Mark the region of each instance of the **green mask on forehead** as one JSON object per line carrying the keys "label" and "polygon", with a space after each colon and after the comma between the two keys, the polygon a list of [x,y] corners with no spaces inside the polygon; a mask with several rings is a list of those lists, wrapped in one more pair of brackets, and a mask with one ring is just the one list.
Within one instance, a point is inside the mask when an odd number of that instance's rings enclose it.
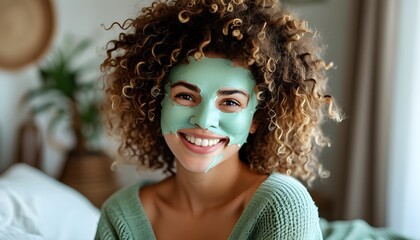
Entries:
{"label": "green mask on forehead", "polygon": [[[208,130],[221,136],[225,136],[229,137],[229,145],[236,144],[240,147],[245,143],[248,136],[254,113],[256,109],[257,103],[256,95],[254,91],[255,82],[250,71],[242,67],[234,67],[232,61],[221,58],[204,58],[200,61],[196,61],[194,58],[190,57],[190,62],[185,64],[181,64],[176,67],[170,72],[168,84],[165,87],[165,96],[162,102],[161,126],[163,135],[170,133],[176,134],[178,130],[199,127]],[[232,88],[246,92],[249,96],[248,104],[244,109],[239,112],[223,112],[216,106],[217,92],[223,88]],[[171,85],[179,81],[183,81],[196,86],[200,89],[201,102],[197,105],[193,107],[179,105],[170,98]]]}

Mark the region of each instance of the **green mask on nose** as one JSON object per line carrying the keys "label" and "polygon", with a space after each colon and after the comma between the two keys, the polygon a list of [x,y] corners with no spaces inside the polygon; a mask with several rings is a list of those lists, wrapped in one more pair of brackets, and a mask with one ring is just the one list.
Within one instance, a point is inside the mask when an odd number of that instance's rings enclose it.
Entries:
{"label": "green mask on nose", "polygon": [[[254,113],[258,104],[254,90],[255,83],[249,70],[239,66],[233,66],[232,61],[222,58],[204,58],[200,61],[196,61],[194,58],[190,57],[190,62],[176,66],[169,74],[168,84],[165,87],[165,96],[162,102],[161,126],[163,135],[170,133],[176,134],[178,130],[199,127],[210,131],[221,136],[225,136],[229,138],[229,145],[236,144],[240,147],[245,143],[248,136]],[[239,112],[223,112],[216,106],[217,92],[223,88],[231,88],[240,90],[248,93],[249,97],[247,106]],[[179,105],[170,98],[171,85],[179,81],[183,81],[196,86],[200,89],[201,102],[195,107]]]}

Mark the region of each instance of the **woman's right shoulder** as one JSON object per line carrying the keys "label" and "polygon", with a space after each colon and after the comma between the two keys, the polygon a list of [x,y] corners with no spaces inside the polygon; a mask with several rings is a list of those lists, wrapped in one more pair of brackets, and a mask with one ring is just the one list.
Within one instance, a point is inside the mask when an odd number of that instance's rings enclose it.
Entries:
{"label": "woman's right shoulder", "polygon": [[147,209],[142,206],[142,202],[139,197],[141,192],[148,186],[154,186],[153,182],[150,181],[146,182],[141,182],[130,185],[119,190],[106,200],[101,209],[101,215],[97,232],[98,239],[108,239],[101,236],[113,236],[115,237],[110,239],[118,239],[122,236],[129,237],[126,239],[138,239],[133,236],[143,236],[143,239],[154,239],[147,213]]}
{"label": "woman's right shoulder", "polygon": [[110,210],[114,211],[116,210],[120,210],[123,208],[129,208],[131,209],[141,207],[141,208],[150,209],[150,206],[155,203],[156,198],[160,196],[167,189],[170,184],[170,177],[161,181],[144,181],[132,184],[119,190],[110,196],[105,202],[102,207],[102,209]]}
{"label": "woman's right shoulder", "polygon": [[138,192],[141,203],[146,210],[154,208],[154,205],[161,200],[167,198],[168,195],[172,194],[174,179],[173,177],[169,177],[161,181],[141,187],[139,192]]}
{"label": "woman's right shoulder", "polygon": [[135,183],[128,186],[122,188],[117,191],[110,196],[104,203],[101,207],[102,211],[120,211],[124,209],[125,208],[135,206],[138,204],[138,192],[140,188],[141,188],[143,184],[141,183]]}

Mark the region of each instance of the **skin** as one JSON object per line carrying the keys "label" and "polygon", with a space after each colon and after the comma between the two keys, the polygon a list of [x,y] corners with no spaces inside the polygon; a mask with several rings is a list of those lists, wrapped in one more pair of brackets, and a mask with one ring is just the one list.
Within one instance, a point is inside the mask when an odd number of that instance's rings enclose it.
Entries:
{"label": "skin", "polygon": [[255,83],[249,70],[240,66],[234,66],[232,61],[221,58],[210,58],[206,57],[200,61],[196,61],[191,56],[189,64],[182,64],[176,67],[170,72],[168,84],[165,86],[166,95],[162,103],[163,108],[161,121],[162,131],[165,136],[170,132],[175,133],[182,128],[192,128],[198,126],[219,135],[229,137],[229,144],[237,144],[240,146],[245,143],[248,135],[244,129],[249,128],[257,105],[256,95],[254,92]]}
{"label": "skin", "polygon": [[[139,196],[148,218],[154,230],[157,239],[227,239],[232,231],[240,216],[254,193],[267,176],[258,174],[250,170],[239,158],[239,149],[240,141],[229,145],[229,129],[223,129],[228,135],[221,135],[219,130],[214,131],[193,121],[195,126],[174,131],[168,131],[164,136],[167,143],[175,156],[177,170],[177,174],[159,183],[145,187],[139,192]],[[235,84],[228,86],[221,85],[220,90],[241,90],[245,93],[226,96],[217,96],[214,103],[219,110],[227,107],[232,114],[244,112],[243,118],[247,116],[244,111],[249,105],[250,97],[253,93],[241,88],[234,88]],[[204,97],[200,100],[200,93],[205,90],[203,84],[198,91],[190,92],[183,83],[176,86],[172,84],[169,95],[173,101],[184,106],[199,104],[206,101]],[[199,151],[196,147],[188,145],[188,141],[181,135],[185,134],[202,138],[220,138],[219,146],[213,148],[209,151]],[[258,125],[252,122],[252,114],[249,123],[243,130],[254,133]],[[195,103],[188,97],[180,97],[179,93],[189,92],[196,99]],[[238,101],[241,106],[233,106],[227,103],[226,99]],[[214,159],[218,159],[211,171],[206,171]],[[242,68],[240,64],[234,61],[231,67]],[[215,119],[206,119],[211,122]],[[182,81],[188,83],[187,79]]]}
{"label": "skin", "polygon": [[[200,61],[190,60],[190,64],[182,64],[171,71],[166,89],[166,95],[162,103],[161,127],[167,144],[175,156],[183,166],[194,172],[206,172],[232,156],[246,141],[257,103],[254,91],[255,82],[252,78],[250,71],[240,66],[234,66],[232,62],[222,58],[205,58]],[[205,141],[210,142],[210,146],[196,146]],[[199,139],[200,143],[190,138]]]}

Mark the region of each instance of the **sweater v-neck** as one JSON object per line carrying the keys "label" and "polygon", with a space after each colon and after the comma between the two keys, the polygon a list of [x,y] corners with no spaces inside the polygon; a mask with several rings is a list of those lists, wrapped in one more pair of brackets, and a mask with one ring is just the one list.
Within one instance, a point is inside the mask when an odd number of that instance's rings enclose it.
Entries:
{"label": "sweater v-neck", "polygon": [[[147,239],[156,239],[155,233],[142,205],[139,195],[142,188],[153,183],[153,182],[148,181],[135,184],[126,189],[126,204],[122,210],[127,219],[126,223],[132,232],[132,236],[140,236],[147,237]],[[243,234],[245,229],[249,229],[245,226],[252,226],[257,219],[247,217],[250,216],[255,216],[255,213],[261,211],[264,207],[267,200],[264,193],[268,184],[277,173],[273,173],[265,180],[261,184],[254,193],[236,223],[228,239],[232,239]]]}

